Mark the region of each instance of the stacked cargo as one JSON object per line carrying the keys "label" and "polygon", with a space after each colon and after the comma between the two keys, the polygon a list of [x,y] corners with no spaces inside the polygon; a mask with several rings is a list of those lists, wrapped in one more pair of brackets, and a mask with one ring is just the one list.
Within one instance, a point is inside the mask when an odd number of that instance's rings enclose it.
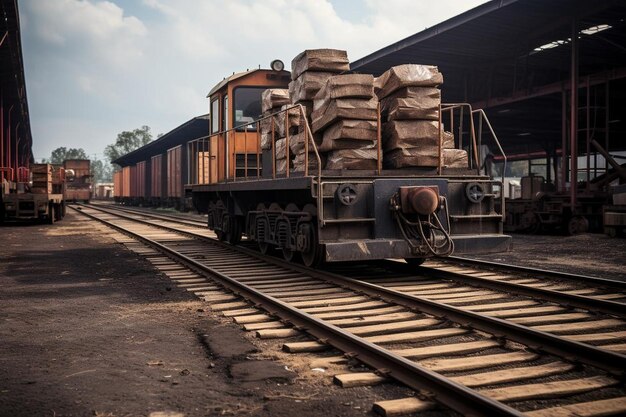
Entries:
{"label": "stacked cargo", "polygon": [[38,194],[49,194],[53,192],[52,188],[54,168],[51,164],[32,164],[31,167],[32,181],[31,192]]}
{"label": "stacked cargo", "polygon": [[327,155],[326,169],[375,169],[377,157],[376,141],[377,137],[377,113],[378,101],[374,93],[374,79],[371,75],[350,74],[330,77],[317,94],[314,103],[314,110],[312,114],[312,131],[322,139],[318,149]]}
{"label": "stacked cargo", "polygon": [[272,127],[272,120],[274,123],[274,129],[276,137],[280,137],[276,131],[278,125],[276,117],[267,117],[280,111],[283,106],[290,104],[289,91],[286,89],[268,89],[263,91],[261,104],[262,108],[262,116],[263,118],[260,123],[261,131],[261,149],[271,149]]}
{"label": "stacked cargo", "polygon": [[439,153],[440,139],[445,166],[467,166],[467,153],[454,149],[454,136],[449,132],[439,132],[439,110],[441,102],[441,94],[438,87],[443,81],[443,77],[436,66],[408,64],[391,68],[375,80],[376,93],[381,102],[381,114],[384,121],[383,132],[384,163],[386,168],[421,167],[436,167],[439,163]]}
{"label": "stacked cargo", "polygon": [[[293,81],[288,85],[292,104],[300,104],[304,107],[307,119],[310,124],[314,106],[314,100],[319,91],[323,88],[329,78],[349,69],[349,63],[346,51],[331,49],[318,49],[314,50],[305,50],[293,59],[291,75]],[[308,134],[304,130],[303,123],[297,135],[290,143],[290,148],[295,155],[294,164],[294,171],[304,171],[306,157],[304,144]],[[311,144],[309,144],[309,168],[317,169],[317,158],[312,150]],[[317,144],[321,144],[321,136],[316,134],[314,138]]]}

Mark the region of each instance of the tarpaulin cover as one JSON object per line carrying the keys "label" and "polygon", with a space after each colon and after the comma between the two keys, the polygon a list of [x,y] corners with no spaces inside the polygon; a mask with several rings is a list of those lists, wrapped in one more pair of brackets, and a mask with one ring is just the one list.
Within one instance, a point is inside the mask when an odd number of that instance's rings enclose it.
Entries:
{"label": "tarpaulin cover", "polygon": [[306,50],[299,54],[292,60],[291,67],[291,76],[294,80],[304,73],[311,71],[321,71],[337,73],[345,71],[349,71],[350,67],[347,52],[343,50],[329,49],[316,49],[314,50]]}

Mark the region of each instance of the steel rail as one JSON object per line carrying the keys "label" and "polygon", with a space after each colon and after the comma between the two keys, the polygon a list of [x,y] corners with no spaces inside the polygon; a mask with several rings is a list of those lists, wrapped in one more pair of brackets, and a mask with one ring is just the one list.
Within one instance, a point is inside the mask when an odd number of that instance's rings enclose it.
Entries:
{"label": "steel rail", "polygon": [[[170,220],[183,224],[193,226],[197,226],[206,227],[208,222],[204,221],[196,220],[181,217],[173,215],[169,215],[160,213],[153,213],[146,211],[124,207],[115,207],[116,211],[117,210],[145,215],[149,217],[152,217],[157,219]],[[85,207],[104,208],[106,207],[104,205],[89,203],[90,204],[74,203]]]}
{"label": "steel rail", "polygon": [[445,261],[449,260],[455,263],[462,263],[474,265],[487,268],[493,268],[500,271],[509,270],[530,274],[539,274],[549,278],[578,281],[596,285],[600,285],[613,288],[626,289],[626,281],[622,281],[591,276],[546,270],[542,269],[525,267],[517,265],[507,264],[455,256],[449,256]]}
{"label": "steel rail", "polygon": [[[491,317],[395,290],[326,271],[322,272],[274,258],[265,257],[253,250],[223,243],[201,235],[197,235],[191,232],[177,231],[177,233],[186,234],[192,237],[210,241],[278,266],[296,271],[339,286],[360,292],[371,297],[398,304],[412,310],[417,310],[458,323],[464,327],[479,330],[523,344],[537,351],[553,354],[571,361],[583,363],[602,369],[614,375],[622,375],[626,366],[626,355],[606,350],[590,345],[561,337],[497,318]],[[123,215],[111,213],[135,221],[172,231],[172,229],[165,226],[153,224],[147,221],[129,218]]]}
{"label": "steel rail", "polygon": [[[421,266],[418,274],[432,278],[440,278],[458,281],[468,284],[473,284],[499,291],[519,294],[532,297],[539,297],[544,300],[554,302],[566,306],[577,308],[585,309],[591,312],[599,312],[620,317],[626,317],[626,304],[618,302],[573,294],[520,284],[467,275],[460,272],[454,272]],[[406,269],[403,264],[400,269]]]}
{"label": "steel rail", "polygon": [[191,258],[181,254],[160,243],[111,222],[81,211],[85,215],[134,238],[158,250],[195,271],[201,274],[217,278],[224,287],[252,303],[258,305],[262,305],[265,310],[292,324],[294,328],[304,331],[321,341],[344,352],[356,352],[358,360],[369,366],[382,371],[384,375],[399,381],[417,391],[425,391],[431,393],[430,397],[463,414],[468,415],[510,416],[521,417],[525,414],[516,410],[425,368],[403,357],[393,353],[335,326],[297,309],[284,302],[263,293]]}

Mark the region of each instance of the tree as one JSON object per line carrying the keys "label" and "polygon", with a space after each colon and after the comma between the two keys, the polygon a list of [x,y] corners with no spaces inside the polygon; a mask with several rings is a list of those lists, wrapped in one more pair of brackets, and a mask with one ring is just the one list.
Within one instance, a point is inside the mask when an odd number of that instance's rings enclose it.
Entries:
{"label": "tree", "polygon": [[67,149],[66,147],[59,147],[52,151],[51,156],[48,160],[44,159],[42,162],[46,163],[57,164],[62,164],[64,160],[71,159],[89,159],[85,151],[81,148],[76,149],[74,148]]}
{"label": "tree", "polygon": [[148,126],[141,126],[143,127],[129,131],[124,131],[118,134],[115,143],[106,147],[104,153],[111,163],[120,157],[147,144],[152,141],[152,135]]}
{"label": "tree", "polygon": [[102,160],[95,159],[91,161],[91,170],[93,178],[93,183],[101,183],[112,182],[112,166],[109,164],[102,161]]}

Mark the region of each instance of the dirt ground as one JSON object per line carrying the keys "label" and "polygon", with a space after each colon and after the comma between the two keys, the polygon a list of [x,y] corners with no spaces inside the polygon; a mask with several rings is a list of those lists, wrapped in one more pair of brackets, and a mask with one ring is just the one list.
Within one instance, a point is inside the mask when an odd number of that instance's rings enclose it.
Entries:
{"label": "dirt ground", "polygon": [[512,248],[510,252],[489,255],[475,256],[471,257],[489,261],[564,272],[624,281],[626,281],[626,238],[612,238],[603,234],[584,234],[573,236],[558,236],[513,234]]}
{"label": "dirt ground", "polygon": [[[211,313],[206,304],[156,272],[149,263],[112,239],[111,233],[78,215],[71,213],[63,221],[52,225],[13,225],[0,227],[4,247],[0,253],[0,416],[90,416],[107,417],[130,416],[170,417],[193,416],[373,416],[372,405],[376,400],[402,398],[412,394],[408,389],[389,384],[372,387],[342,389],[333,385],[331,374],[350,371],[345,365],[323,372],[310,370],[312,362],[319,359],[319,354],[291,355],[280,351],[281,341],[259,341],[222,317]],[[485,257],[495,261],[625,279],[623,270],[626,241],[597,235],[563,237],[515,235],[513,252]],[[432,411],[420,416],[450,415],[441,411]]]}
{"label": "dirt ground", "polygon": [[[70,213],[63,221],[52,225],[8,226],[0,227],[4,247],[0,253],[0,416],[140,416],[163,417],[231,415],[242,416],[372,416],[371,406],[375,400],[401,398],[411,394],[409,390],[394,385],[345,389],[333,385],[329,372],[311,372],[308,363],[313,357],[280,353],[280,341],[257,342],[239,328],[212,314],[205,304],[157,273],[148,262],[118,244],[83,217]],[[292,372],[295,367],[309,372]]]}

